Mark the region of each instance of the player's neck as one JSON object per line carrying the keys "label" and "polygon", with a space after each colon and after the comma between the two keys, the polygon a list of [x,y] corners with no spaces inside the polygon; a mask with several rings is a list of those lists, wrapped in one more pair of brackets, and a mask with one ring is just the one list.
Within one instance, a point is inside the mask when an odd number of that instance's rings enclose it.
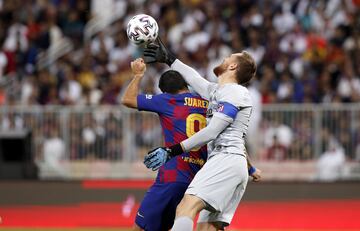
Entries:
{"label": "player's neck", "polygon": [[182,89],[184,90],[180,90],[176,93],[178,94],[182,94],[187,93],[190,91],[187,89]]}
{"label": "player's neck", "polygon": [[229,75],[226,73],[223,74],[218,77],[218,83],[220,86],[231,83],[231,84],[235,84],[233,83],[237,84],[237,82],[236,78],[233,78],[235,77]]}

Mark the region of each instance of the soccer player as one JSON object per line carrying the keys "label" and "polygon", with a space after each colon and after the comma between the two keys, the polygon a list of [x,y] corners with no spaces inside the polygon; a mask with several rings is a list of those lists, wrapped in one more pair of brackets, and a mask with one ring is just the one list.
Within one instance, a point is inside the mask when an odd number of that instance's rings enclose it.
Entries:
{"label": "soccer player", "polygon": [[193,69],[183,63],[170,53],[163,43],[158,39],[159,45],[151,44],[144,50],[145,62],[150,63],[159,62],[168,64],[172,69],[181,73],[188,84],[201,96],[209,101],[209,106],[207,112],[207,126],[191,137],[181,142],[166,148],[160,147],[149,152],[144,161],[147,167],[153,168],[172,160],[182,153],[207,144],[209,156],[207,162],[196,175],[186,191],[184,196],[177,208],[176,217],[172,231],[185,231],[193,229],[193,221],[197,213],[201,212],[198,221],[202,230],[217,230],[222,229],[230,224],[236,209],[245,191],[248,179],[247,157],[245,147],[245,138],[252,110],[252,103],[248,90],[244,85],[252,79],[256,71],[256,65],[252,57],[246,52],[236,53],[224,59],[223,63],[213,69],[219,83],[211,83],[204,79]]}
{"label": "soccer player", "polygon": [[[195,94],[190,93],[186,83],[182,76],[176,71],[167,71],[160,76],[159,87],[163,93],[158,95],[145,95],[139,94],[139,85],[146,69],[146,65],[143,59],[137,59],[130,63],[134,77],[125,91],[122,102],[125,106],[144,111],[156,112],[159,116],[165,140],[165,146],[170,146],[180,142],[193,135],[207,125],[205,116],[208,105],[208,101]],[[155,231],[168,231],[173,225],[177,206],[194,176],[204,164],[207,158],[207,151],[206,146],[202,147],[190,150],[175,157],[170,160],[160,168],[154,183],[147,192],[141,204],[137,214],[134,227],[134,231],[142,230]],[[158,166],[152,169],[157,170]]]}

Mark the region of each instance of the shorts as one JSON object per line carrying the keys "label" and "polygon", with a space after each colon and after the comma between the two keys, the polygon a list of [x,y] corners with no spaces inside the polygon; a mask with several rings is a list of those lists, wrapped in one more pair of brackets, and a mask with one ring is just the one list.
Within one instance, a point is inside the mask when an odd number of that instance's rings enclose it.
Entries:
{"label": "shorts", "polygon": [[199,215],[198,223],[207,222],[218,222],[226,226],[230,224],[238,205],[245,191],[248,180],[248,176],[247,161],[245,156],[227,153],[229,154],[218,153],[210,158],[195,176],[185,193],[187,194],[194,195],[202,199],[207,205],[206,210],[202,210]]}
{"label": "shorts", "polygon": [[189,184],[183,183],[154,183],[147,192],[140,206],[135,219],[135,222],[138,226],[146,231],[167,231],[172,228],[174,221],[176,212],[176,208],[182,199],[187,188]]}

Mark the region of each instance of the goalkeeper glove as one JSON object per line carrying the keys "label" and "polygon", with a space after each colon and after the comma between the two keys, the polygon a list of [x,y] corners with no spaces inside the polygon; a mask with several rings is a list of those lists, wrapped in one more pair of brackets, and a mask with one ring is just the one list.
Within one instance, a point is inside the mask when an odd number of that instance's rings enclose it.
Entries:
{"label": "goalkeeper glove", "polygon": [[173,65],[172,64],[176,59],[176,58],[167,48],[163,43],[160,38],[159,36],[156,40],[158,44],[154,43],[150,43],[144,50],[144,57],[145,63],[149,64],[150,63],[157,63],[155,62],[165,63],[169,66]]}
{"label": "goalkeeper glove", "polygon": [[180,144],[176,144],[168,148],[164,147],[162,147],[156,148],[148,152],[148,153],[144,158],[144,163],[146,167],[155,171],[157,170],[170,159],[175,156],[183,153],[183,150]]}

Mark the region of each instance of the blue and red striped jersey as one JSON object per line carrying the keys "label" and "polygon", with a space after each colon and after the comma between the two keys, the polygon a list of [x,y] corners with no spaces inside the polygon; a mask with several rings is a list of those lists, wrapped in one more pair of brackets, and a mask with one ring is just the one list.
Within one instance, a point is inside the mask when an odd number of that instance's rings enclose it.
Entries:
{"label": "blue and red striped jersey", "polygon": [[[206,126],[206,111],[208,106],[208,102],[197,95],[191,93],[175,94],[166,94],[150,95],[139,95],[137,98],[138,108],[139,110],[155,112],[159,115],[161,125],[165,141],[165,146],[167,147],[181,142],[194,134]],[[206,145],[202,147],[172,158],[160,168],[157,176],[156,181],[160,183],[175,182],[190,183],[193,178],[203,165],[207,158],[207,150]]]}

